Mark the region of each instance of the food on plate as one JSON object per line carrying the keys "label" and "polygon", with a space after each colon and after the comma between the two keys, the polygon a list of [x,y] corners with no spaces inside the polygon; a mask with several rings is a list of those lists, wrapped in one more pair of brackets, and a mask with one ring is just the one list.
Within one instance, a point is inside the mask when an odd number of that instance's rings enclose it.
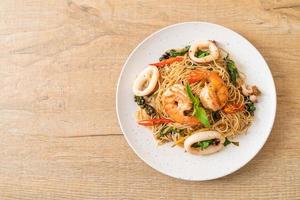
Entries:
{"label": "food on plate", "polygon": [[187,152],[198,155],[202,155],[211,154],[221,150],[224,146],[225,138],[223,135],[216,131],[195,131],[193,134],[184,141],[184,147]]}
{"label": "food on plate", "polygon": [[159,75],[159,72],[157,68],[153,66],[149,66],[141,72],[138,76],[134,82],[133,88],[133,92],[137,95],[139,96],[143,96],[151,94],[154,90],[157,84]]}
{"label": "food on plate", "polygon": [[[215,43],[215,41],[213,41],[207,40],[209,41],[199,42],[194,44],[190,47],[189,54],[190,59],[198,63],[205,63],[213,61],[218,59],[219,57],[219,50]],[[206,50],[207,49],[209,50]]]}
{"label": "food on plate", "polygon": [[214,153],[219,151],[229,144],[233,144],[238,145],[238,142],[233,142],[234,138],[248,129],[254,119],[255,105],[259,100],[261,93],[257,86],[251,86],[246,84],[246,77],[237,67],[235,62],[230,58],[228,53],[219,47],[217,42],[209,40],[194,43],[193,45],[177,49],[171,49],[165,52],[159,59],[159,61],[148,65],[137,77],[133,84],[134,99],[138,106],[136,114],[137,122],[139,125],[147,127],[151,129],[155,138],[160,145],[169,142],[174,142],[173,146],[177,145],[183,147],[189,153],[197,155],[205,155]]}

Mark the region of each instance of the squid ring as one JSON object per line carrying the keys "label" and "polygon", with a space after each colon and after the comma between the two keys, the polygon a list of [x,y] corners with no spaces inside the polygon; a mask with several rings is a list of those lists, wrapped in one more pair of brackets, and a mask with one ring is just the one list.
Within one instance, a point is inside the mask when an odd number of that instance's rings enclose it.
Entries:
{"label": "squid ring", "polygon": [[139,96],[143,96],[148,95],[152,93],[156,87],[158,80],[159,76],[159,72],[156,66],[149,66],[145,69],[139,74],[134,82],[133,87],[133,91],[135,95]]}
{"label": "squid ring", "polygon": [[[199,131],[195,133],[187,138],[184,143],[184,147],[187,152],[197,155],[205,155],[214,153],[219,151],[224,147],[225,137],[220,134],[219,132],[215,131]],[[198,148],[194,148],[192,145],[198,142],[209,140],[213,140],[211,139],[218,139],[220,142],[218,144],[214,145],[210,145],[206,148],[204,149]]]}
{"label": "squid ring", "polygon": [[[189,56],[194,62],[201,63],[205,63],[210,62],[219,58],[219,52],[218,48],[215,43],[214,41],[208,40],[209,41],[200,42],[193,44],[190,48],[189,52]],[[204,49],[207,48],[208,48],[210,54],[206,56],[199,58],[195,56],[195,55],[198,50]]]}

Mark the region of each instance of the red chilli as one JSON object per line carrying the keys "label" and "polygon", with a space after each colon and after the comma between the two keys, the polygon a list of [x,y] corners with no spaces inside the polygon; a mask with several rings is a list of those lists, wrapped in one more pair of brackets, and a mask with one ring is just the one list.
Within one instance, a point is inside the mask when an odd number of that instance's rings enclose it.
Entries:
{"label": "red chilli", "polygon": [[168,59],[167,59],[157,63],[154,63],[150,64],[150,65],[158,67],[165,67],[163,66],[167,65],[171,64],[175,62],[179,62],[183,60],[183,57],[173,57]]}
{"label": "red chilli", "polygon": [[173,120],[164,118],[160,118],[158,119],[152,119],[146,120],[142,120],[138,122],[139,125],[148,126],[153,126],[157,124],[160,124],[165,123],[165,124],[174,122]]}

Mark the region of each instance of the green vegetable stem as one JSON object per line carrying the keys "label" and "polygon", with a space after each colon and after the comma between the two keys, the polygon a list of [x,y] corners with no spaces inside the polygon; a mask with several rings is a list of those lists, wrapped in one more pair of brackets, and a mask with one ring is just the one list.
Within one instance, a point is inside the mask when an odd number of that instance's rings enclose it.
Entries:
{"label": "green vegetable stem", "polygon": [[199,58],[201,58],[206,56],[210,54],[208,51],[204,51],[200,50],[199,51],[195,53],[195,56]]}
{"label": "green vegetable stem", "polygon": [[194,96],[192,92],[189,84],[187,84],[186,87],[187,93],[193,104],[193,116],[195,116],[204,126],[209,128],[211,127],[210,123],[208,119],[208,117],[204,108],[200,106],[200,102],[198,98]]}
{"label": "green vegetable stem", "polygon": [[230,76],[230,80],[234,86],[235,84],[236,86],[236,81],[238,77],[238,71],[236,66],[233,60],[229,59],[229,54],[226,54],[228,55],[224,58],[227,68],[227,70]]}

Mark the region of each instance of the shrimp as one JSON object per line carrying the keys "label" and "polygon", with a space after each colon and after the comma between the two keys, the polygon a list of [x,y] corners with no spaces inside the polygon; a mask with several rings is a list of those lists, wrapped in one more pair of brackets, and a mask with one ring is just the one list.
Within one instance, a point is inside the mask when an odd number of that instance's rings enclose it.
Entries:
{"label": "shrimp", "polygon": [[228,89],[219,75],[215,72],[208,71],[206,70],[197,69],[192,71],[189,77],[189,83],[195,83],[200,81],[204,81],[205,85],[200,92],[199,96],[200,100],[204,107],[208,108],[214,111],[220,110],[227,102],[228,100]]}
{"label": "shrimp", "polygon": [[[201,63],[205,63],[210,62],[219,58],[220,52],[219,54],[219,50],[215,43],[215,41],[207,40],[209,41],[199,42],[191,46],[189,52],[189,56],[194,62]],[[209,55],[199,58],[194,55],[198,52],[196,51],[207,49],[207,47],[209,51]]]}
{"label": "shrimp", "polygon": [[163,104],[164,102],[164,109],[167,114],[176,122],[187,125],[191,126],[200,125],[200,122],[196,117],[190,116],[185,115],[185,111],[188,111],[192,109],[192,103],[187,94],[183,85],[179,84],[175,84],[164,93]]}

